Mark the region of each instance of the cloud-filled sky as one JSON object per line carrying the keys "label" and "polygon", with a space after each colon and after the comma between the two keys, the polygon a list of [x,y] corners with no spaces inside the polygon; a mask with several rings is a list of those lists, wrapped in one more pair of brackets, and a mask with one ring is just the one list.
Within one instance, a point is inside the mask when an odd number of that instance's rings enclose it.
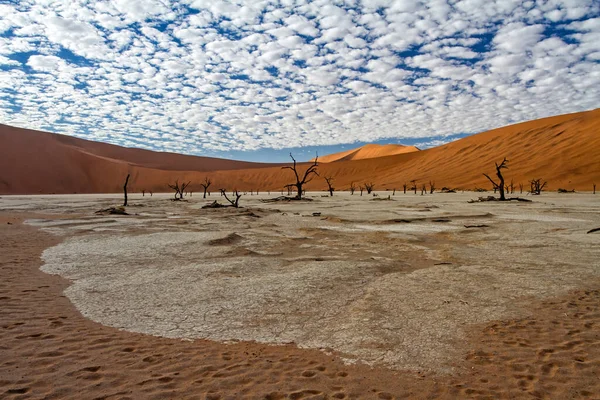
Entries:
{"label": "cloud-filled sky", "polygon": [[279,162],[289,148],[341,150],[363,142],[418,144],[423,147],[516,122],[600,107],[600,3],[596,0],[426,0],[314,0],[228,0],[123,0],[101,1],[73,0],[20,0],[0,4],[0,123],[55,132],[127,146],[200,155],[233,155],[237,158]]}

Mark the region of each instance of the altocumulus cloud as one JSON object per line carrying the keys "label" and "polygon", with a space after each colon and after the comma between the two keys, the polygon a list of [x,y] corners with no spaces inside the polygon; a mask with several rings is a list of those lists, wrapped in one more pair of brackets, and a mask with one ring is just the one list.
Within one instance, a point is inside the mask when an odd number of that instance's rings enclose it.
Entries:
{"label": "altocumulus cloud", "polygon": [[375,141],[392,138],[444,142],[457,134],[472,133],[514,122],[598,107],[600,102],[600,3],[596,0],[555,0],[533,1],[511,0],[395,0],[251,1],[185,0],[43,1],[23,0],[0,5],[0,123],[49,130],[122,145],[196,154],[217,151],[243,151]]}

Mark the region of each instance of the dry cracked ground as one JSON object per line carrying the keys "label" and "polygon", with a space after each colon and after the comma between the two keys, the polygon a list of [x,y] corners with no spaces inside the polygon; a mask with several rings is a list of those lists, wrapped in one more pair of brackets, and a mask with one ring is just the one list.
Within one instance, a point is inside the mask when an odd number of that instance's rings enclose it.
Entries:
{"label": "dry cracked ground", "polygon": [[[130,196],[129,215],[96,215],[93,211],[119,204],[119,195],[29,196],[7,196],[0,198],[0,209],[62,215],[60,219],[35,219],[27,222],[64,238],[61,244],[43,251],[44,272],[61,275],[73,282],[65,294],[85,317],[114,328],[172,338],[204,338],[220,341],[254,341],[274,344],[289,343],[334,353],[349,363],[363,363],[391,368],[450,372],[464,351],[464,335],[470,326],[494,320],[528,316],[527,303],[534,298],[556,297],[580,286],[588,280],[600,276],[598,237],[585,232],[600,225],[600,197],[589,194],[543,194],[530,203],[466,203],[477,194],[467,193],[425,195],[399,194],[387,200],[388,193],[380,192],[378,197],[335,193],[334,198],[312,193],[312,201],[264,203],[268,195],[241,197],[242,208],[201,209],[208,201],[196,195],[183,202],[173,202],[168,195]],[[214,193],[209,200],[222,199]]]}

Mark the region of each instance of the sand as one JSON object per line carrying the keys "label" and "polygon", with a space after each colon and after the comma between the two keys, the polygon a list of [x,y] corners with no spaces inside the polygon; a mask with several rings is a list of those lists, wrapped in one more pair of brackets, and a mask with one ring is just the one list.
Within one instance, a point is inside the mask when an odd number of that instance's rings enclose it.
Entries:
{"label": "sand", "polygon": [[[0,385],[6,398],[532,398],[595,398],[600,391],[599,279],[597,235],[584,233],[600,224],[597,199],[592,195],[542,195],[532,204],[469,204],[465,201],[477,194],[397,195],[390,202],[345,194],[330,199],[315,192],[313,203],[261,203],[258,196],[243,196],[244,209],[200,210],[205,201],[196,196],[177,204],[158,194],[151,198],[135,195],[128,210],[133,216],[96,216],[93,211],[118,202],[118,195],[0,197],[0,229],[2,281],[0,285],[1,312]],[[483,228],[468,228],[464,225],[489,225]]]}
{"label": "sand", "polygon": [[325,155],[318,158],[319,162],[325,163],[356,160],[377,158],[418,151],[420,150],[414,146],[407,146],[396,144],[379,145],[377,144],[368,144],[360,147],[337,153]]}
{"label": "sand", "polygon": [[[338,190],[348,190],[353,181],[357,186],[372,182],[377,190],[398,190],[415,179],[419,188],[432,182],[439,188],[445,187],[472,190],[478,187],[492,189],[482,173],[494,174],[494,162],[500,162],[505,156],[509,161],[509,169],[505,170],[506,184],[523,185],[527,191],[531,179],[542,179],[548,182],[547,190],[556,191],[560,188],[581,191],[592,191],[593,183],[600,183],[600,137],[597,133],[600,128],[600,109],[553,117],[517,124],[470,136],[448,144],[430,149],[380,157],[324,163],[319,166],[321,176],[333,176],[333,186]],[[189,191],[200,192],[203,180],[209,176],[213,183],[211,190],[215,192],[220,188],[279,192],[284,185],[292,183],[293,172],[281,169],[281,165],[257,164],[130,149],[65,136],[39,132],[0,125],[0,194],[77,193],[120,193],[127,174],[131,174],[129,189],[131,193],[169,191],[167,183],[190,181]],[[309,190],[323,190],[327,187],[324,179],[316,178],[305,187]],[[367,145],[369,156],[386,154],[376,148],[373,153]]]}

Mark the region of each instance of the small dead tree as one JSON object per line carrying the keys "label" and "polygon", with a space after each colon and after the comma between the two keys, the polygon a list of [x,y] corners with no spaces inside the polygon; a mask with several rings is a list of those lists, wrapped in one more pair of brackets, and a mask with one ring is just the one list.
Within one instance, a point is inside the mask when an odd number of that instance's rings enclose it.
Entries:
{"label": "small dead tree", "polygon": [[[292,190],[295,185],[293,184],[288,184],[284,186],[284,189],[287,189],[287,195],[290,196],[292,192]],[[283,194],[283,189],[282,191],[282,196]]]}
{"label": "small dead tree", "polygon": [[514,194],[514,188],[515,188],[514,184],[514,180],[512,178],[509,186],[508,186],[510,190],[510,194]]}
{"label": "small dead tree", "polygon": [[353,195],[356,189],[356,187],[354,183],[355,182],[351,182],[350,187],[350,194]]}
{"label": "small dead tree", "polygon": [[143,197],[145,197],[145,190],[142,190]]}
{"label": "small dead tree", "polygon": [[203,197],[205,200],[207,193],[208,189],[210,186],[212,182],[208,177],[205,177],[205,178],[204,182],[200,183],[204,190]]}
{"label": "small dead tree", "polygon": [[417,185],[416,180],[411,180],[412,187],[409,189],[414,190],[414,194],[417,194]]}
{"label": "small dead tree", "polygon": [[151,191],[149,191],[151,198],[153,196],[153,192]]}
{"label": "small dead tree", "polygon": [[505,187],[504,178],[502,174],[502,169],[508,169],[507,165],[508,161],[505,157],[500,164],[495,163],[496,170],[496,174],[499,180],[498,184],[487,174],[483,174],[493,185],[494,191],[499,190],[500,194],[500,201],[506,201],[505,194]]}
{"label": "small dead tree", "polygon": [[318,165],[318,154],[315,158],[313,164],[310,165],[304,173],[301,179],[296,166],[298,164],[290,152],[290,156],[293,161],[293,166],[285,166],[281,169],[289,169],[293,171],[296,179],[296,183],[291,185],[296,187],[297,191],[296,199],[301,200],[303,192],[303,186],[314,178],[313,174],[317,176],[319,175],[317,171]]}
{"label": "small dead tree", "polygon": [[394,187],[393,190],[392,196],[395,196],[396,189]]}
{"label": "small dead tree", "polygon": [[521,195],[523,192],[524,185],[521,183],[518,184]]}
{"label": "small dead tree", "polygon": [[239,206],[239,199],[243,196],[239,194],[237,190],[233,191],[231,195],[235,196],[235,200],[229,199],[226,193],[225,189],[220,189],[222,196],[226,197],[225,198],[233,207],[238,208]]}
{"label": "small dead tree", "polygon": [[364,184],[367,191],[367,194],[371,194],[371,191],[372,193],[374,187],[374,183],[370,182],[372,183],[366,183]]}
{"label": "small dead tree", "polygon": [[421,194],[422,196],[426,193],[427,189],[426,185],[427,184],[423,183],[421,189]]}
{"label": "small dead tree", "polygon": [[407,183],[404,183],[403,186],[403,190],[404,194],[406,194],[407,188],[408,187]]}
{"label": "small dead tree", "polygon": [[594,182],[593,187],[593,194],[596,194],[596,185]]}
{"label": "small dead tree", "polygon": [[127,206],[128,202],[127,193],[127,187],[130,176],[130,174],[128,174],[125,181],[123,188],[124,194],[124,203],[123,205],[124,207]]}
{"label": "small dead tree", "polygon": [[168,183],[168,187],[174,190],[175,190],[174,200],[181,200],[183,199],[185,188],[192,182],[183,183],[180,185],[178,181],[177,179],[173,185],[169,184]]}
{"label": "small dead tree", "polygon": [[436,189],[435,184],[435,182],[431,181],[429,182],[430,188],[430,194],[433,194]]}
{"label": "small dead tree", "polygon": [[532,179],[530,182],[530,193],[533,195],[540,195],[547,183],[545,180],[542,184],[542,179]]}
{"label": "small dead tree", "polygon": [[364,195],[363,194],[364,188],[363,186],[359,186],[360,192],[360,196]]}
{"label": "small dead tree", "polygon": [[333,195],[333,193],[335,189],[332,185],[333,179],[334,178],[330,176],[328,177],[324,177],[325,180],[328,186],[328,190],[330,194],[331,198]]}

